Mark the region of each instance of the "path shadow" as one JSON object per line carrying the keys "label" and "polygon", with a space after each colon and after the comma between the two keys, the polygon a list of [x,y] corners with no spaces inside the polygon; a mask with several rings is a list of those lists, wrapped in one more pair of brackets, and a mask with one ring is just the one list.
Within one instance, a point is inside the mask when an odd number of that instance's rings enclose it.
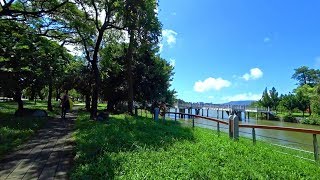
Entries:
{"label": "path shadow", "polygon": [[[116,160],[110,156],[115,153],[121,153],[145,151],[155,151],[164,150],[171,147],[175,143],[181,141],[194,141],[195,139],[191,128],[184,127],[178,122],[168,121],[164,124],[159,122],[154,122],[152,119],[139,117],[111,117],[109,124],[105,124],[97,122],[91,121],[85,118],[79,120],[76,124],[77,134],[76,133],[77,155],[77,164],[88,168],[80,171],[76,170],[73,172],[81,174],[74,174],[74,177],[79,178],[91,178],[95,176],[101,177],[101,175],[105,178],[109,179],[114,177],[114,169],[119,167],[121,163],[121,159]],[[101,166],[105,167],[102,172],[94,168]]]}

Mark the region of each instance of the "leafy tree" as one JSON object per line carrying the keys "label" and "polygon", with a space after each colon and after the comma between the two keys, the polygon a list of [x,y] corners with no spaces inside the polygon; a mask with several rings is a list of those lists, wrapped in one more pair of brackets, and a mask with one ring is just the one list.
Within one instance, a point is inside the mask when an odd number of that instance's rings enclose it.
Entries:
{"label": "leafy tree", "polygon": [[0,48],[0,64],[1,78],[0,89],[4,92],[6,92],[7,96],[14,97],[14,99],[18,104],[18,109],[23,109],[23,103],[21,99],[22,94],[22,90],[27,87],[30,82],[30,78],[27,78],[33,75],[30,66],[35,63],[34,59],[36,51],[36,47],[34,43],[37,38],[27,31],[29,31],[28,27],[16,22],[12,21],[6,22],[0,20],[0,45],[4,48]]}
{"label": "leafy tree", "polygon": [[161,25],[157,17],[155,10],[157,7],[157,0],[126,0],[124,4],[124,8],[122,12],[124,21],[124,24],[128,31],[129,39],[129,44],[126,55],[126,64],[128,91],[128,111],[131,115],[133,112],[134,88],[133,71],[134,59],[134,55],[135,47],[146,50],[151,50],[158,42],[158,38],[161,33]]}
{"label": "leafy tree", "polygon": [[271,103],[269,104],[271,104],[270,108],[274,110],[276,110],[278,105],[279,105],[279,101],[280,101],[278,93],[274,87],[269,91],[269,95]]}
{"label": "leafy tree", "polygon": [[291,115],[293,110],[297,107],[297,100],[295,95],[290,93],[291,94],[286,95],[285,94],[280,102],[281,107],[282,106],[287,110],[288,110],[290,115]]}
{"label": "leafy tree", "polygon": [[296,79],[299,83],[300,86],[307,85],[314,86],[319,80],[320,75],[320,71],[319,70],[311,69],[307,68],[309,67],[303,66],[296,69],[295,68],[295,73],[292,75],[292,79]]}
{"label": "leafy tree", "polygon": [[[101,75],[99,67],[100,50],[107,30],[117,29],[122,30],[124,29],[120,22],[117,14],[120,10],[122,8],[120,0],[95,1],[81,0],[77,0],[75,1],[80,9],[74,9],[68,13],[64,14],[65,22],[71,22],[71,26],[77,33],[78,37],[81,41],[80,45],[81,45],[84,51],[84,55],[88,62],[91,66],[92,74],[93,72],[92,87],[91,118],[95,118],[97,114],[97,106],[101,84]],[[102,17],[103,14],[106,17]]]}
{"label": "leafy tree", "polygon": [[309,85],[303,85],[301,86],[300,86],[296,89],[294,91],[297,95],[298,97],[299,95],[300,100],[299,102],[301,107],[299,108],[300,110],[304,108],[303,106],[307,105],[307,109],[306,107],[304,110],[308,109],[309,113],[310,116],[312,112],[311,104],[312,102],[311,100],[315,98],[315,92],[314,94],[315,89]]}
{"label": "leafy tree", "polygon": [[59,0],[52,0],[48,1],[38,0],[4,0],[0,1],[0,17],[9,20],[26,20],[26,17],[33,17],[35,18],[44,16],[55,12],[60,8],[69,2],[68,0],[61,1]]}
{"label": "leafy tree", "polygon": [[297,108],[302,111],[303,115],[304,118],[304,113],[306,110],[310,105],[310,99],[302,92],[304,91],[297,91],[296,97],[297,103]]}
{"label": "leafy tree", "polygon": [[268,93],[268,89],[266,87],[262,95],[262,97],[259,101],[259,102],[261,105],[262,106],[268,108],[268,107],[272,107],[273,103],[271,98],[270,97]]}

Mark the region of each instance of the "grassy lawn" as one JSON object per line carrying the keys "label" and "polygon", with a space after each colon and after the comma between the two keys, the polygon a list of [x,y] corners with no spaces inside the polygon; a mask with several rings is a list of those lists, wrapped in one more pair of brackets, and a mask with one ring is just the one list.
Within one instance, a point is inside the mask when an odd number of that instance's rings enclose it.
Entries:
{"label": "grassy lawn", "polygon": [[226,134],[222,133],[218,136],[217,132],[207,129],[186,127],[179,123],[167,122],[164,124],[154,122],[150,119],[141,117],[137,118],[123,115],[112,116],[109,124],[105,124],[88,120],[89,116],[85,114],[81,114],[78,118],[76,124],[77,129],[74,135],[76,142],[76,156],[75,165],[71,175],[71,179],[188,179],[318,179],[320,176],[320,169],[318,164],[280,153],[276,152],[280,149],[258,142],[257,145],[253,145],[251,140],[243,138],[238,142],[231,141]]}
{"label": "grassy lawn", "polygon": [[[45,124],[48,118],[19,117],[15,117],[14,114],[17,108],[17,103],[13,102],[0,102],[0,157],[11,150],[20,145],[30,138],[39,129]],[[35,103],[26,101],[25,103],[25,108],[40,109],[46,110],[47,107],[46,102],[37,102],[37,104],[33,104]],[[55,112],[48,112],[49,116],[53,116],[59,113],[58,103],[54,102]]]}

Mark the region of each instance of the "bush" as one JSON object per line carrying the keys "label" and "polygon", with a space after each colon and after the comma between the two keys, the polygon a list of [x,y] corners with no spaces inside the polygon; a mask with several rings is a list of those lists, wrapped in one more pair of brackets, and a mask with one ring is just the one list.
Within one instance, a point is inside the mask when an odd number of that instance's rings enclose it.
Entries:
{"label": "bush", "polygon": [[303,119],[301,122],[301,123],[305,124],[316,125],[320,125],[320,116],[316,115],[314,116],[308,117]]}
{"label": "bush", "polygon": [[282,120],[285,122],[289,122],[296,123],[299,121],[292,115],[288,114],[288,115],[283,116]]}

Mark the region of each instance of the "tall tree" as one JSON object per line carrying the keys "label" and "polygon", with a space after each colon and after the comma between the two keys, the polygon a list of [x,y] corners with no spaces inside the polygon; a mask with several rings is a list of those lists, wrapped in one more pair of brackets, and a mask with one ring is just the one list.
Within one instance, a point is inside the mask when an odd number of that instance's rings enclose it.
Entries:
{"label": "tall tree", "polygon": [[269,95],[271,103],[269,104],[271,104],[270,108],[274,110],[276,110],[277,106],[279,105],[279,101],[280,101],[278,93],[274,87],[269,91]]}
{"label": "tall tree", "polygon": [[297,95],[299,99],[298,103],[303,103],[298,106],[300,106],[300,110],[304,108],[303,106],[308,105],[306,106],[308,107],[303,110],[308,110],[310,116],[312,113],[311,103],[314,102],[310,100],[315,99],[315,88],[310,86],[311,85],[303,85],[301,86],[300,86],[296,89],[294,91]]}
{"label": "tall tree", "polygon": [[262,106],[268,108],[268,107],[272,107],[272,101],[268,93],[268,89],[266,87],[262,95],[262,97],[259,102]]}
{"label": "tall tree", "polygon": [[303,91],[297,91],[296,95],[297,107],[298,109],[302,111],[303,115],[304,118],[304,114],[306,110],[310,105],[310,99],[305,95]]}
{"label": "tall tree", "polygon": [[69,2],[68,0],[52,0],[48,1],[40,0],[1,0],[0,3],[0,16],[2,19],[11,20],[18,20],[22,21],[26,20],[27,17],[41,17],[53,13],[63,6]]}
{"label": "tall tree", "polygon": [[132,70],[134,63],[134,52],[137,47],[142,48],[146,48],[150,50],[155,47],[158,42],[158,38],[161,33],[161,25],[157,17],[155,10],[158,5],[156,0],[125,0],[125,8],[122,12],[124,19],[124,24],[128,31],[129,38],[130,38],[126,56],[127,83],[128,85],[128,110],[129,114],[133,113],[134,87],[133,74]]}
{"label": "tall tree", "polygon": [[288,110],[290,115],[291,115],[293,110],[297,107],[297,100],[295,95],[290,93],[288,95],[284,95],[281,101],[280,102],[281,106],[285,107],[286,109],[287,110]]}
{"label": "tall tree", "polygon": [[93,74],[92,93],[91,114],[91,118],[95,118],[97,114],[97,108],[98,100],[101,84],[101,74],[99,69],[100,51],[104,38],[106,31],[114,29],[122,30],[124,29],[121,23],[118,19],[118,13],[122,7],[120,1],[121,0],[107,0],[103,1],[83,0],[75,0],[79,7],[80,7],[80,11],[76,9],[69,14],[64,17],[69,21],[71,21],[71,25],[76,31],[81,41],[81,45],[84,51],[84,55],[91,66]]}
{"label": "tall tree", "polygon": [[300,86],[304,85],[308,85],[313,86],[319,81],[320,75],[320,71],[318,70],[313,69],[309,69],[309,67],[305,66],[303,66],[296,69],[295,68],[295,72],[292,76],[292,79],[296,79],[299,83]]}

